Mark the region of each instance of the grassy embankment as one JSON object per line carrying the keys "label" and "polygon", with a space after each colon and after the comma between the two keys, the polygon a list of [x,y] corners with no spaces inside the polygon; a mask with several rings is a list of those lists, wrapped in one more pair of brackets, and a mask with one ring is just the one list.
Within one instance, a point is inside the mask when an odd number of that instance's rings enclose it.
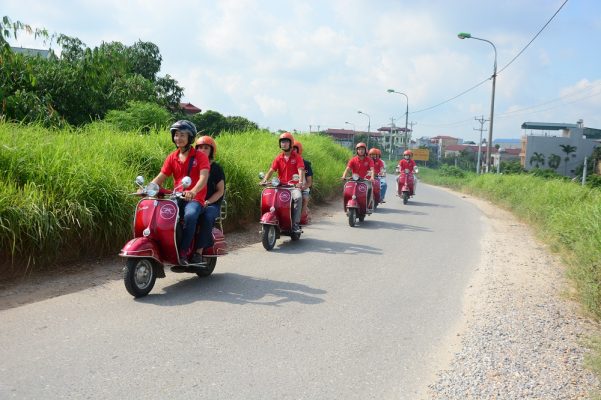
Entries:
{"label": "grassy embankment", "polygon": [[419,173],[425,182],[448,187],[475,195],[489,200],[511,211],[534,228],[540,238],[551,246],[554,251],[560,254],[569,267],[568,274],[575,282],[581,301],[590,312],[601,318],[601,190],[581,186],[580,184],[560,179],[545,179],[525,174],[517,175],[502,175],[490,174],[478,176],[470,172],[463,177],[442,176],[435,170],[422,168]]}
{"label": "grassy embankment", "polygon": [[[128,195],[135,190],[133,179],[142,174],[148,181],[158,173],[165,157],[174,147],[166,130],[145,135],[116,131],[101,124],[93,124],[84,129],[50,131],[41,127],[0,123],[0,265],[0,275],[21,275],[29,271],[44,269],[53,264],[86,257],[116,254],[131,234],[131,220],[138,197]],[[224,134],[217,138],[218,150],[216,158],[226,170],[228,213],[226,231],[257,219],[261,189],[258,185],[258,171],[266,171],[278,151],[277,136],[257,131],[238,134]],[[312,135],[299,137],[304,147],[304,157],[312,162],[316,179],[312,199],[318,202],[338,192],[340,183],[338,179],[350,154],[325,136]]]}

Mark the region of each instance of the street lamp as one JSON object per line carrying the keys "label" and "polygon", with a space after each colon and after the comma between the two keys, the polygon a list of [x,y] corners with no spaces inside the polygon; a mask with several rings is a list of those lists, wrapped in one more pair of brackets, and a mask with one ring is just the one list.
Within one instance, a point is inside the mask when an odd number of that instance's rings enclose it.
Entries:
{"label": "street lamp", "polygon": [[486,172],[490,172],[491,160],[491,151],[493,131],[494,104],[495,96],[495,92],[497,69],[497,51],[495,45],[490,41],[482,38],[474,37],[469,33],[462,32],[458,34],[458,38],[463,39],[473,39],[483,41],[489,43],[493,47],[495,56],[494,61],[494,68],[492,78],[492,95],[491,100],[490,119],[490,123],[488,135],[487,149],[486,164]]}
{"label": "street lamp", "polygon": [[405,117],[406,115],[405,122],[405,148],[408,149],[408,101],[409,103],[408,96],[404,93],[396,91],[393,89],[388,89],[387,92],[390,93],[394,93],[399,94],[405,96],[406,100],[406,110]]}
{"label": "street lamp", "polygon": [[345,122],[345,124],[348,124],[353,126],[353,130],[352,145],[353,143],[352,147],[354,147],[354,141],[356,133],[355,124],[353,124],[349,122]]}
{"label": "street lamp", "polygon": [[359,110],[360,111],[356,111],[360,114],[366,115],[368,118],[368,131],[367,142],[367,146],[369,149],[370,135],[370,116],[366,113],[363,112]]}

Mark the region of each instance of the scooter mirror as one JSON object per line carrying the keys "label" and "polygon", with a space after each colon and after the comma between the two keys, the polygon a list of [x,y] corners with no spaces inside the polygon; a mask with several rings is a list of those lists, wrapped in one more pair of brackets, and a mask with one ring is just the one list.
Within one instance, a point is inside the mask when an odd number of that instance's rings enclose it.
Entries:
{"label": "scooter mirror", "polygon": [[258,179],[263,179],[265,177],[265,173],[263,172],[259,172],[258,177],[260,178]]}
{"label": "scooter mirror", "polygon": [[145,181],[143,176],[140,175],[135,178],[135,182],[138,186],[142,186],[144,185],[144,181]]}
{"label": "scooter mirror", "polygon": [[189,187],[191,185],[192,181],[190,177],[189,176],[185,176],[182,180],[182,185],[184,189]]}

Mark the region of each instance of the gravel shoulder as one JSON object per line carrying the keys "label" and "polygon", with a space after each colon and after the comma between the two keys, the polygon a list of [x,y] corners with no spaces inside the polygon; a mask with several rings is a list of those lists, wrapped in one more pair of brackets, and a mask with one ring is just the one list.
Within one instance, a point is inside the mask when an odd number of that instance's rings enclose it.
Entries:
{"label": "gravel shoulder", "polygon": [[586,399],[601,388],[597,377],[583,366],[586,350],[585,341],[600,332],[599,326],[590,318],[585,317],[581,306],[573,300],[573,288],[565,276],[565,267],[546,247],[537,240],[529,227],[519,221],[510,213],[480,199],[461,195],[481,210],[490,224],[482,239],[482,259],[464,299],[464,323],[454,343],[448,350],[451,361],[447,369],[439,373],[436,382],[429,387],[428,399]]}

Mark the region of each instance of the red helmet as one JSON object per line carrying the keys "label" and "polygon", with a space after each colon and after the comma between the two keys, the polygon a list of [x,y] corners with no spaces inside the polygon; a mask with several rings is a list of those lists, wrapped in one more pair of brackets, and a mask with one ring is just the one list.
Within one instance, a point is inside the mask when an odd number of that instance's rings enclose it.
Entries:
{"label": "red helmet", "polygon": [[361,147],[363,147],[367,152],[367,147],[365,143],[361,142],[360,142],[356,144],[355,149],[357,150]]}
{"label": "red helmet", "polygon": [[215,141],[212,137],[208,136],[203,136],[197,140],[196,143],[196,147],[197,147],[204,144],[209,146],[213,149],[210,153],[210,158],[213,158],[216,154],[217,150],[217,146]]}
{"label": "red helmet", "polygon": [[411,150],[405,150],[403,153],[403,155],[407,155],[412,156],[413,154]]}
{"label": "red helmet", "polygon": [[369,156],[379,155],[379,150],[376,148],[371,148],[368,153]]}
{"label": "red helmet", "polygon": [[281,148],[281,142],[284,140],[289,140],[290,142],[290,147],[291,149],[294,142],[294,138],[293,135],[289,132],[284,132],[279,136],[279,140],[278,142]]}
{"label": "red helmet", "polygon": [[299,141],[295,140],[293,143],[293,148],[297,148],[297,153],[300,155],[302,155],[303,149],[302,145]]}

